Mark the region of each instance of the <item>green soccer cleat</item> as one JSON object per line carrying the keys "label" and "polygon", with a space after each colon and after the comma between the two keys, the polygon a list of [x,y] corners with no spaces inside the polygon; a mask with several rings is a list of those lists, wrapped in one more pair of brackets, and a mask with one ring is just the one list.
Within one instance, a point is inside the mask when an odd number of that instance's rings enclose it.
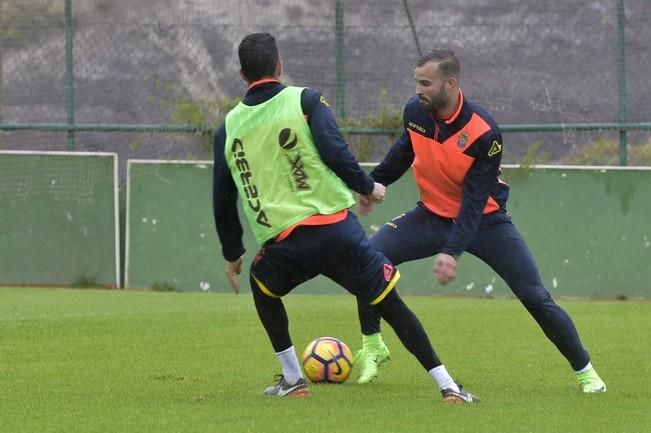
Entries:
{"label": "green soccer cleat", "polygon": [[577,379],[582,392],[587,393],[601,393],[606,392],[606,385],[603,380],[599,376],[594,368],[593,368],[583,373],[577,374]]}
{"label": "green soccer cleat", "polygon": [[354,369],[358,371],[357,384],[367,384],[377,377],[379,366],[384,363],[390,360],[390,353],[388,347],[381,341],[380,345],[374,348],[363,348],[356,353],[353,361]]}

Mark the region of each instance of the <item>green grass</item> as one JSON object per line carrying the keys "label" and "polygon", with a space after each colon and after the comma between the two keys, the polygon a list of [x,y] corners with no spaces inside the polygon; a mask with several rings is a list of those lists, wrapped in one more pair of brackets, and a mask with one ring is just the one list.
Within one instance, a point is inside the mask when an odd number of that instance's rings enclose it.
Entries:
{"label": "green grass", "polygon": [[[421,318],[438,352],[455,378],[484,400],[478,406],[453,406],[442,404],[434,383],[399,343],[393,331],[385,326],[385,339],[392,350],[392,361],[382,368],[380,378],[370,386],[357,386],[352,380],[344,384],[312,386],[312,398],[299,400],[264,397],[258,395],[280,369],[258,319],[249,295],[12,288],[0,290],[0,432],[222,432],[524,432],[651,432],[651,302],[560,301],[573,317],[599,371],[610,389],[603,395],[581,395],[571,369],[515,299],[470,299],[406,296],[406,301]],[[353,297],[290,295],[286,300],[293,337],[299,352],[313,337],[331,335],[345,340],[354,351],[361,341]]]}

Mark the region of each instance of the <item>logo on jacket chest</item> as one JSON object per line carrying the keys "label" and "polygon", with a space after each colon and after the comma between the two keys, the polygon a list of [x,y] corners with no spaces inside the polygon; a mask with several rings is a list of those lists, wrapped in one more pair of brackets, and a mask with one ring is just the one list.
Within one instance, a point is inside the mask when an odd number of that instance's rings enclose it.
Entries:
{"label": "logo on jacket chest", "polygon": [[469,135],[467,131],[462,131],[457,141],[457,147],[462,148],[463,148],[466,146],[468,139]]}
{"label": "logo on jacket chest", "polygon": [[418,133],[424,134],[426,133],[426,129],[422,126],[413,122],[409,122],[408,125],[410,128],[414,130],[420,132]]}

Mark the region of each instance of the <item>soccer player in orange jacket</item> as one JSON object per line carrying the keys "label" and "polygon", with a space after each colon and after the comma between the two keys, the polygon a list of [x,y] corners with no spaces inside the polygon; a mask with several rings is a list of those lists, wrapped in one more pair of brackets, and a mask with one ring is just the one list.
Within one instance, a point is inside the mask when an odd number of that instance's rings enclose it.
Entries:
{"label": "soccer player in orange jacket", "polygon": [[[591,364],[589,355],[583,347],[571,318],[554,300],[543,284],[532,254],[506,211],[509,188],[499,177],[503,145],[500,129],[487,110],[466,98],[459,86],[460,64],[453,51],[445,49],[434,49],[425,53],[418,61],[415,68],[416,95],[407,102],[403,114],[404,130],[383,160],[370,174],[375,181],[387,186],[396,181],[412,166],[421,199],[413,209],[387,223],[371,239],[372,245],[382,252],[395,264],[435,256],[433,272],[438,282],[445,285],[456,277],[459,258],[465,250],[488,264],[508,285],[552,342],[569,362],[576,374],[581,390],[586,393],[605,392],[606,386]],[[388,359],[389,352],[381,337],[379,316],[365,305],[358,303],[364,346],[355,356],[359,383],[369,383],[377,374],[379,365]],[[361,195],[358,200],[359,213],[368,214],[375,204]]]}

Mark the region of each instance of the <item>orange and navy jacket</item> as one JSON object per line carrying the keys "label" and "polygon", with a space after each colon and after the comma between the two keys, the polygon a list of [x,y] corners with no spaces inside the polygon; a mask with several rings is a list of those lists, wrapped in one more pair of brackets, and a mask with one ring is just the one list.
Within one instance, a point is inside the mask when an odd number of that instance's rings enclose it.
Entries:
{"label": "orange and navy jacket", "polygon": [[403,114],[404,130],[382,162],[372,171],[371,176],[377,182],[388,185],[399,179],[411,165],[421,197],[419,205],[439,216],[453,220],[453,227],[441,252],[458,256],[466,249],[472,240],[484,215],[498,211],[505,212],[509,189],[508,185],[499,179],[502,150],[502,138],[499,128],[488,112],[483,107],[466,99],[460,89],[460,103],[456,112],[448,120],[439,120],[423,109],[417,96],[410,99],[406,105]]}

